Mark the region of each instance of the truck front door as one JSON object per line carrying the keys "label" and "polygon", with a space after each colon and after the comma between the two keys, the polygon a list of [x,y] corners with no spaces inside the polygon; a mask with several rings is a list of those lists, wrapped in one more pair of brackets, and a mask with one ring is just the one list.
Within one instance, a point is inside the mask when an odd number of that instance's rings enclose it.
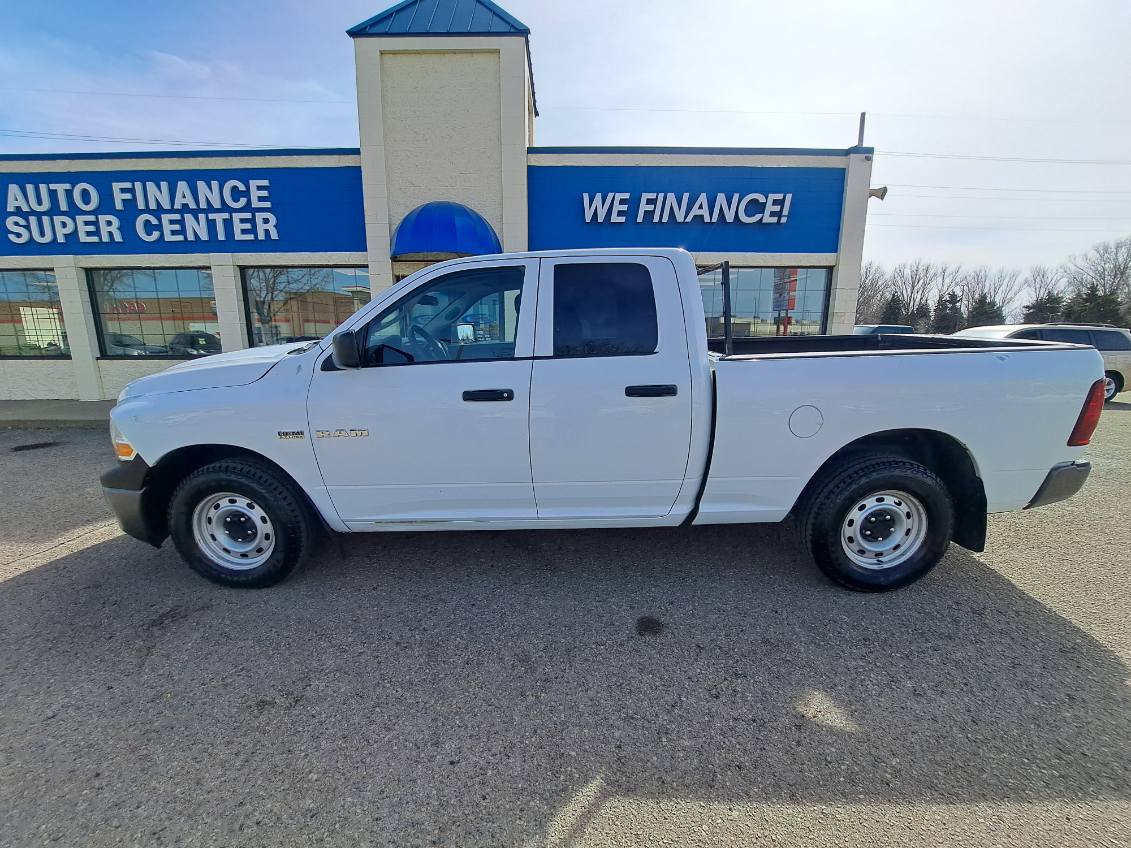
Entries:
{"label": "truck front door", "polygon": [[691,375],[682,308],[674,264],[664,257],[607,257],[542,259],[540,274],[537,336],[531,390],[531,461],[539,519],[659,517],[670,513],[686,474],[691,434]]}
{"label": "truck front door", "polygon": [[496,519],[531,519],[536,517],[528,448],[528,409],[538,260],[497,260],[441,270],[423,281],[356,330],[363,343],[362,368],[316,371],[308,395],[308,421],[318,463],[330,496],[343,520],[357,524],[411,522]]}

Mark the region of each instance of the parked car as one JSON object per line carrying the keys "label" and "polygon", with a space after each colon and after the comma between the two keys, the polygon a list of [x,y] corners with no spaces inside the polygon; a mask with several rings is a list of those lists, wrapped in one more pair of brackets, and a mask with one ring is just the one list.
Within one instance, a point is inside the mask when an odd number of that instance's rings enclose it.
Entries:
{"label": "parked car", "polygon": [[211,355],[221,352],[221,345],[219,337],[213,334],[205,332],[189,332],[175,335],[170,341],[168,349],[170,354],[180,356],[202,356]]}
{"label": "parked car", "polygon": [[132,335],[120,333],[106,333],[103,337],[106,356],[117,356],[166,355],[169,350],[163,346],[146,344],[140,339]]}
{"label": "parked car", "polygon": [[[132,381],[121,393],[110,420],[118,464],[101,478],[104,491],[126,533],[159,546],[168,535],[185,561],[206,578],[229,585],[262,586],[280,581],[305,559],[320,524],[338,532],[433,530],[641,527],[780,521],[794,514],[811,557],[830,578],[854,590],[881,591],[907,585],[934,567],[951,542],[983,550],[988,513],[1033,508],[1072,496],[1091,471],[1082,454],[1103,410],[1103,368],[1097,351],[1072,345],[932,336],[797,336],[708,340],[696,269],[690,254],[679,249],[606,249],[472,257],[440,263],[413,274],[363,307],[326,340],[219,354]],[[500,303],[500,339],[460,338],[460,316]]]}
{"label": "parked car", "polygon": [[916,331],[914,327],[910,325],[886,324],[878,324],[874,325],[855,325],[853,332],[857,335],[888,334],[914,334]]}
{"label": "parked car", "polygon": [[1115,395],[1131,387],[1131,331],[1109,325],[1060,324],[1023,325],[1004,325],[969,328],[953,334],[962,337],[1027,339],[1089,345],[1100,351],[1104,362],[1105,378],[1105,401],[1113,400]]}

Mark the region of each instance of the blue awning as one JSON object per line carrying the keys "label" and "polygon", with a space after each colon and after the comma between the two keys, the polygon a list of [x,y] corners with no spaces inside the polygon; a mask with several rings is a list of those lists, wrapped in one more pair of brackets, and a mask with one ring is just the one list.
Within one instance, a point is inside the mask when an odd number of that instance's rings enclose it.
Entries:
{"label": "blue awning", "polygon": [[500,253],[502,249],[498,237],[489,223],[478,213],[466,206],[449,201],[433,201],[420,206],[408,213],[398,226],[393,236],[391,254],[393,258],[408,259],[431,259]]}

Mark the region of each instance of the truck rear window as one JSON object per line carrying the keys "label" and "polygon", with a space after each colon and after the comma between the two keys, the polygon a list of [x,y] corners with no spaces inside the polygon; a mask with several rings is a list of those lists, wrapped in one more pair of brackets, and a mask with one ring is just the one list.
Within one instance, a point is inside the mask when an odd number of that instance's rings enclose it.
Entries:
{"label": "truck rear window", "polygon": [[656,350],[658,338],[656,305],[650,273],[644,265],[636,263],[586,263],[558,263],[554,269],[554,355],[561,357],[584,357],[652,354]]}

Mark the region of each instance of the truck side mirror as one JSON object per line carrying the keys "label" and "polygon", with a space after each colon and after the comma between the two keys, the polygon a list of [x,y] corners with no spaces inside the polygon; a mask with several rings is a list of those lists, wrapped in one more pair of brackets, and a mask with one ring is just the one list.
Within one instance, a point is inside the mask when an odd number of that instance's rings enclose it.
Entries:
{"label": "truck side mirror", "polygon": [[334,336],[332,340],[333,356],[336,365],[341,368],[360,368],[361,360],[358,339],[354,331],[342,331]]}

